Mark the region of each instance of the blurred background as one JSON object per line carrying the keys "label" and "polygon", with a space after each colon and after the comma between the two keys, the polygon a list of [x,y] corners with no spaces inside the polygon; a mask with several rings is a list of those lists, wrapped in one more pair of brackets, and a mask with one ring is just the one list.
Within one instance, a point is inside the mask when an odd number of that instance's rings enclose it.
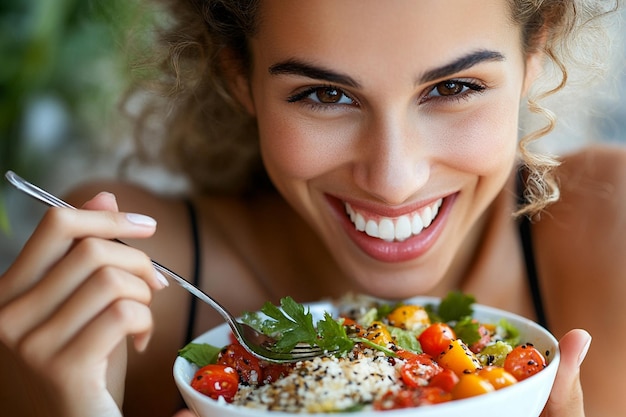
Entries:
{"label": "blurred background", "polygon": [[[130,124],[120,113],[120,102],[133,74],[133,51],[141,50],[142,44],[151,40],[151,27],[159,16],[154,11],[143,9],[136,0],[0,0],[0,170],[2,175],[9,169],[60,196],[76,184],[90,178],[115,176],[120,159],[130,151]],[[581,117],[575,114],[575,109],[561,108],[569,115],[545,145],[550,151],[563,152],[592,140],[626,142],[626,75],[623,50],[626,43],[626,26],[616,30],[615,49],[621,53],[616,58],[614,75],[584,100],[596,110]],[[0,274],[11,263],[45,210],[43,206],[11,189],[3,178],[0,182]],[[180,180],[159,172],[137,173],[136,180],[150,186],[174,189],[184,187]]]}

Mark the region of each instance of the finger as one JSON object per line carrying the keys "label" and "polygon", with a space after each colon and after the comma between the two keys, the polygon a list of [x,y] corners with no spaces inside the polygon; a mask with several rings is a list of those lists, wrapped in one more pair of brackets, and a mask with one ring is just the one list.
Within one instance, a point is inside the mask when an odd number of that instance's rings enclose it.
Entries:
{"label": "finger", "polygon": [[118,207],[115,195],[111,193],[107,192],[101,192],[83,204],[82,208],[88,210],[98,210],[111,211],[118,212]]}
{"label": "finger", "polygon": [[78,239],[94,236],[106,239],[129,237],[141,238],[151,236],[155,230],[156,222],[151,218],[137,214],[65,209],[50,209],[45,216],[14,262],[7,271],[0,282],[0,306],[26,290],[40,280],[44,273],[69,251]]}
{"label": "finger", "polygon": [[561,358],[558,371],[552,391],[543,416],[556,417],[584,417],[583,396],[580,380],[580,366],[586,355],[591,342],[591,336],[584,330],[576,329],[569,332],[560,339],[559,346]]}
{"label": "finger", "polygon": [[64,304],[48,318],[27,335],[19,344],[20,350],[29,358],[33,367],[44,365],[54,353],[70,342],[88,323],[104,311],[110,305],[120,300],[129,299],[148,306],[152,297],[150,289],[144,281],[125,271],[121,271],[110,267],[106,267],[101,269],[92,277],[81,285]]}
{"label": "finger", "polygon": [[109,357],[119,344],[125,341],[127,335],[134,335],[136,348],[145,348],[152,332],[153,324],[151,313],[147,305],[123,298],[113,303],[91,321],[55,355],[42,365],[45,369],[51,380],[56,381],[60,388],[77,387],[83,387],[92,381],[105,381]]}
{"label": "finger", "polygon": [[[91,238],[81,240],[78,245],[49,272],[43,279],[27,292],[17,298],[0,310],[0,339],[11,346],[23,337],[25,333],[49,316],[77,290],[87,278],[94,275],[101,269],[106,267],[126,271],[136,277],[140,278],[152,288],[157,289],[163,288],[155,270],[147,256],[138,250],[116,242],[105,240]],[[36,310],[31,306],[37,306]]]}

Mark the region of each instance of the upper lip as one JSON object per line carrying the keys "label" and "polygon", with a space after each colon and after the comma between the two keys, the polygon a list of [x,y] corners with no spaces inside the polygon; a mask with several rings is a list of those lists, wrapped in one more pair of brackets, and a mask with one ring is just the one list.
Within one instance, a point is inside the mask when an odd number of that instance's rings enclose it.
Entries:
{"label": "upper lip", "polygon": [[354,209],[371,213],[378,216],[384,217],[393,218],[412,213],[430,205],[440,199],[444,199],[452,194],[447,194],[427,199],[418,201],[400,206],[391,206],[369,201],[358,200],[333,196],[335,198],[345,203],[349,203]]}

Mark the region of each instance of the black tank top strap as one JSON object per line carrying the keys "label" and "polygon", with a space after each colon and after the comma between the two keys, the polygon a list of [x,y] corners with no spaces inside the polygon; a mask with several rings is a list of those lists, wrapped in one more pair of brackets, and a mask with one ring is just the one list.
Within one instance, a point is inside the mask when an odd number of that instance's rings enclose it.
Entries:
{"label": "black tank top strap", "polygon": [[[197,288],[200,284],[201,268],[201,255],[200,240],[196,210],[193,202],[189,200],[185,200],[185,204],[187,208],[190,222],[193,253],[192,278],[192,282]],[[185,343],[189,342],[193,339],[195,327],[197,306],[198,299],[194,296],[190,295],[190,300],[187,327],[185,338]]]}
{"label": "black tank top strap", "polygon": [[[532,298],[534,308],[538,324],[548,329],[548,324],[541,292],[538,273],[536,265],[532,239],[531,221],[528,216],[524,215],[520,217],[518,225],[523,252],[527,278]],[[523,169],[520,167],[517,177],[517,188],[518,202],[520,205],[525,203],[524,191],[525,187],[525,179]]]}

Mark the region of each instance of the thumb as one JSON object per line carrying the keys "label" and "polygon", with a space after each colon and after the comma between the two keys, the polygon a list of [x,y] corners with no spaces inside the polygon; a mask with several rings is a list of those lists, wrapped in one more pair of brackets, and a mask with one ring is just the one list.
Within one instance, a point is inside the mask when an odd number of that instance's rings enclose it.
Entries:
{"label": "thumb", "polygon": [[552,391],[542,417],[584,417],[583,394],[580,382],[580,367],[587,353],[592,339],[587,331],[579,329],[575,329],[570,331],[563,336],[559,342],[559,348],[561,357],[558,371]]}

